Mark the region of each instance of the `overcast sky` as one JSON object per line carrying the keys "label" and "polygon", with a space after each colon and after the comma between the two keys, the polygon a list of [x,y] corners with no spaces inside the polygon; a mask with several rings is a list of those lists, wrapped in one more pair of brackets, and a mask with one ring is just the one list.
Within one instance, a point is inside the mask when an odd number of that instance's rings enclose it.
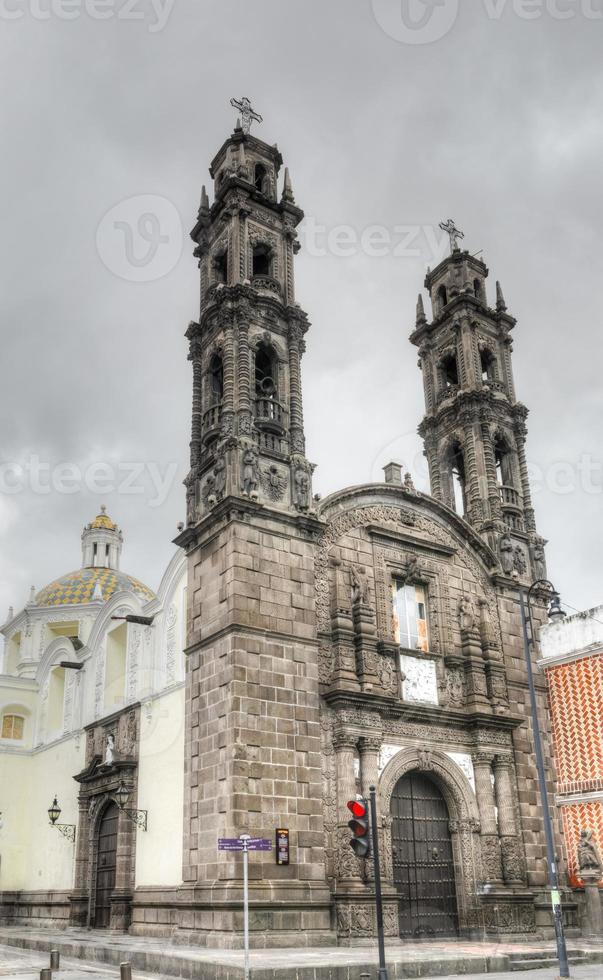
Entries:
{"label": "overcast sky", "polygon": [[[416,428],[424,409],[416,351],[407,341],[426,267],[439,261],[439,221],[452,216],[465,232],[464,246],[483,255],[491,271],[489,294],[500,278],[510,312],[517,317],[514,362],[518,396],[530,408],[528,452],[534,473],[537,526],[549,540],[549,573],[569,604],[582,609],[603,602],[601,323],[603,2],[599,0],[530,1],[444,0],[441,7],[422,0],[230,0],[148,0],[1,0],[2,151],[2,351],[0,620],[10,604],[22,608],[29,591],[80,565],[80,531],[104,503],[125,532],[122,568],[156,588],[172,553],[177,521],[185,518],[184,491],[190,423],[191,379],[183,331],[198,314],[198,274],[189,238],[210,159],[234,126],[230,97],[248,95],[265,119],[256,134],[278,145],[291,171],[296,199],[307,215],[304,250],[297,259],[297,296],[313,323],[303,368],[308,455],[317,465],[314,489],[324,495],[345,485],[382,479],[381,467],[392,458],[403,460],[426,489],[424,463]],[[157,491],[158,476],[166,477],[170,489]]]}

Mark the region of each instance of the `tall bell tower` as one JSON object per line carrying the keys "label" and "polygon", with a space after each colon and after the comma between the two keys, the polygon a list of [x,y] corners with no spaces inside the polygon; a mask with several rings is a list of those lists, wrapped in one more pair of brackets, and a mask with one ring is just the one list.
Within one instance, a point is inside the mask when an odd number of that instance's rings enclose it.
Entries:
{"label": "tall bell tower", "polygon": [[285,170],[282,191],[278,190],[282,157],[277,149],[250,135],[244,118],[213,159],[210,170],[214,183],[214,202],[211,206],[204,186],[197,221],[191,233],[200,267],[201,301],[199,322],[191,324],[187,333],[193,370],[193,419],[191,449],[191,471],[188,481],[188,524],[193,524],[227,496],[242,496],[278,509],[303,513],[310,511],[312,468],[305,455],[300,366],[308,320],[295,298],[294,257],[299,248],[296,229],[304,214],[295,204],[289,173]]}
{"label": "tall bell tower", "polygon": [[458,239],[464,237],[451,220],[441,226],[451,237],[451,253],[433,271],[429,269],[424,283],[431,301],[432,320],[428,322],[421,294],[418,299],[416,324],[410,340],[419,348],[419,365],[423,374],[426,414],[419,428],[428,462],[432,495],[455,510],[484,536],[491,547],[500,555],[503,572],[526,575],[531,564],[536,577],[544,576],[544,540],[537,535],[527,469],[526,444],[528,410],[516,397],[512,365],[512,333],[517,321],[509,314],[500,284],[496,283],[495,307],[489,306],[486,285],[489,272],[483,261],[459,247]]}
{"label": "tall bell tower", "polygon": [[294,298],[294,257],[298,249],[296,229],[304,214],[295,203],[288,170],[281,179],[282,156],[277,149],[250,134],[251,121],[259,119],[246,99],[239,102],[243,118],[212,160],[213,204],[204,187],[193,237],[200,270],[200,318],[187,329],[193,373],[193,409],[190,474],[187,480],[187,525],[177,541],[188,553],[188,589],[183,906],[189,910],[179,926],[197,942],[221,947],[240,943],[243,856],[218,850],[218,838],[237,838],[242,832],[274,842],[276,830],[288,830],[289,860],[276,861],[275,851],[253,854],[251,864],[251,944],[296,946],[302,937],[310,945],[334,943],[325,866],[314,557],[315,542],[322,527],[313,509],[312,468],[305,455],[300,368],[308,319]]}

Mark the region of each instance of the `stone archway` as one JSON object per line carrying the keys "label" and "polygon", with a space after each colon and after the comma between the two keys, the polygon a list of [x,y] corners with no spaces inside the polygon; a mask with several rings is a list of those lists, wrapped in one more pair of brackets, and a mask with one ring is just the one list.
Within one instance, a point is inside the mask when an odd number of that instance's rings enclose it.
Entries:
{"label": "stone archway", "polygon": [[388,880],[393,884],[392,835],[392,798],[400,780],[408,773],[414,772],[424,774],[434,785],[445,803],[449,817],[448,827],[452,848],[459,933],[465,933],[473,929],[479,920],[477,885],[480,878],[480,860],[479,817],[476,800],[467,778],[456,764],[441,752],[413,748],[403,749],[392,758],[381,775],[379,791],[381,813],[386,814],[384,839],[385,867]]}

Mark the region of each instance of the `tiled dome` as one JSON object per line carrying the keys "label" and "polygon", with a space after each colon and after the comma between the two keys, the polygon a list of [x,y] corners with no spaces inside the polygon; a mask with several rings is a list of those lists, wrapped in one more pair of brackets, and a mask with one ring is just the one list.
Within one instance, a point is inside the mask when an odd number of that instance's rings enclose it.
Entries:
{"label": "tiled dome", "polygon": [[83,568],[65,575],[48,585],[37,594],[35,601],[38,606],[54,606],[85,603],[109,599],[115,592],[122,591],[134,592],[143,602],[155,598],[153,591],[136,579],[120,571],[109,568]]}
{"label": "tiled dome", "polygon": [[117,530],[117,526],[106,513],[106,509],[103,505],[101,508],[101,513],[90,523],[89,528],[92,529],[104,529],[113,531]]}

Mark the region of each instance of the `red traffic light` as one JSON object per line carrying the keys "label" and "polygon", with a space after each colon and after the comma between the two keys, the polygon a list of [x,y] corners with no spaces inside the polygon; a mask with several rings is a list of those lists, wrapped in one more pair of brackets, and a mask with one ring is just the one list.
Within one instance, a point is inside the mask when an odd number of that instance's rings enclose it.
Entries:
{"label": "red traffic light", "polygon": [[356,801],[349,801],[347,804],[347,808],[352,812],[353,816],[359,818],[366,817],[368,812],[368,808],[366,802],[362,800],[362,801],[354,800]]}
{"label": "red traffic light", "polygon": [[366,800],[361,799],[347,802],[347,807],[354,817],[347,823],[353,834],[350,845],[358,857],[367,857],[370,851],[369,826],[369,819],[368,804]]}

